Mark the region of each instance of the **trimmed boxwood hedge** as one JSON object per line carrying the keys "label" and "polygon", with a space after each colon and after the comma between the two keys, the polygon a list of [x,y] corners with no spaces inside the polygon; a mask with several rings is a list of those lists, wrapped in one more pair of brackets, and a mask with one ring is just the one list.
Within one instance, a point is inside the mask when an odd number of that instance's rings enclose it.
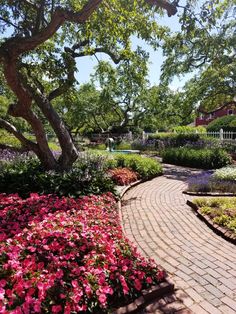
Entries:
{"label": "trimmed boxwood hedge", "polygon": [[172,164],[205,169],[213,169],[220,168],[232,163],[231,157],[223,150],[218,148],[212,149],[190,149],[186,147],[179,148],[171,148],[164,150],[162,154],[163,162]]}

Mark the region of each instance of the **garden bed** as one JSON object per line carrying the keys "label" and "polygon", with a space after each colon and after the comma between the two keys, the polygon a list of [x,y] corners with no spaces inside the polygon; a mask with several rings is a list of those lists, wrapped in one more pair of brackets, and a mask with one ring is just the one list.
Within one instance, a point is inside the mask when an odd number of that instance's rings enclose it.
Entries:
{"label": "garden bed", "polygon": [[117,313],[124,313],[124,309],[118,308],[123,304],[128,309],[137,310],[153,298],[173,290],[173,285],[166,281],[166,273],[151,260],[141,257],[134,246],[123,236],[118,214],[116,201],[111,192],[100,196],[88,196],[77,199],[47,195],[32,194],[28,199],[23,200],[17,195],[0,195],[1,244],[0,253],[1,270],[0,275],[0,306],[8,313],[14,310],[39,313],[46,311],[52,313],[66,313],[77,312],[105,313],[119,309]]}
{"label": "garden bed", "polygon": [[[231,243],[236,244],[236,223],[235,226],[235,231],[233,231],[226,227],[222,225],[217,224],[212,218],[210,214],[211,214],[210,207],[207,215],[202,208],[204,208],[204,207],[198,205],[198,200],[196,200],[192,202],[188,200],[187,203],[197,214],[199,218],[205,222],[212,230],[225,239],[231,242]],[[214,205],[214,201],[212,199],[212,203],[210,203],[211,199],[205,200],[200,200],[199,198],[199,203],[202,202],[207,202],[204,204],[210,205]],[[214,207],[212,206],[212,211],[214,211]],[[225,218],[224,215],[223,218]],[[222,202],[224,201],[223,199]],[[206,210],[206,205],[205,207]]]}
{"label": "garden bed", "polygon": [[191,195],[208,196],[236,196],[236,166],[228,166],[214,171],[206,171],[198,175],[193,176],[189,178],[188,182],[188,186],[187,190],[182,193]]}
{"label": "garden bed", "polygon": [[235,193],[231,193],[215,192],[197,192],[185,190],[184,192],[183,190],[183,194],[191,195],[196,196],[204,196],[219,197],[223,196],[230,197],[235,197],[236,195]]}

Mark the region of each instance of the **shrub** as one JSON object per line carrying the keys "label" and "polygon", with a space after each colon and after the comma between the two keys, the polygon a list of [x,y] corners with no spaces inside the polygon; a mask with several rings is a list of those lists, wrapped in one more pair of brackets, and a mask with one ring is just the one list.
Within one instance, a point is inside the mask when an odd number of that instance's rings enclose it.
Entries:
{"label": "shrub", "polygon": [[233,126],[234,122],[235,124],[236,117],[234,116],[228,115],[216,119],[209,123],[207,127],[207,131],[214,132],[219,132],[221,128],[222,129],[225,131],[236,131],[236,127]]}
{"label": "shrub", "polygon": [[206,133],[206,128],[202,126],[192,127],[194,126],[178,126],[173,128],[173,132],[180,133]]}
{"label": "shrub", "polygon": [[131,144],[128,142],[122,141],[118,144],[115,144],[115,149],[120,150],[130,150],[131,148]]}
{"label": "shrub", "polygon": [[210,173],[207,173],[192,177],[188,180],[188,191],[195,192],[208,192],[227,193],[231,193],[235,194],[236,192],[236,182],[231,180],[226,180],[218,179],[213,175]]}
{"label": "shrub", "polygon": [[144,157],[137,155],[132,154],[128,155],[124,154],[117,154],[113,157],[115,158],[117,162],[117,166],[120,167],[125,168],[123,167],[129,168],[138,173],[142,179],[146,179],[151,178],[162,173],[162,167],[159,162],[151,158]]}
{"label": "shrub", "polygon": [[131,149],[136,150],[145,151],[150,150],[154,150],[155,148],[155,141],[151,140],[144,140],[146,141],[140,140],[136,140],[131,143]]}
{"label": "shrub", "polygon": [[183,147],[179,148],[171,148],[164,150],[162,154],[163,162],[192,167],[197,168],[209,169],[213,169],[220,168],[229,164],[232,163],[232,159],[224,150],[220,149],[191,149]]}
{"label": "shrub", "polygon": [[41,167],[38,160],[34,157],[17,160],[7,164],[2,167],[0,175],[0,192],[13,193],[18,193],[23,197],[27,197],[32,192],[36,192],[42,194],[56,194],[60,196],[64,195],[66,196],[77,197],[82,195],[95,194],[101,194],[101,193],[114,190],[114,184],[111,180],[105,173],[106,166],[105,161],[103,156],[82,154],[71,170],[66,172],[44,171]]}
{"label": "shrub", "polygon": [[194,202],[196,205],[200,207],[200,211],[204,214],[209,216],[212,220],[213,222],[230,230],[236,233],[236,198],[226,198],[222,199],[218,198],[217,199],[213,198],[215,199],[195,199]]}
{"label": "shrub", "polygon": [[94,313],[111,313],[114,308],[131,301],[141,295],[141,290],[163,281],[165,273],[158,268],[153,261],[141,257],[134,246],[123,236],[115,199],[109,192],[107,195],[86,197],[78,199],[60,198],[50,195],[40,196],[34,193],[27,200],[22,200],[16,195],[0,195],[0,219],[1,223],[0,254],[0,289],[1,295],[0,304],[2,313]]}
{"label": "shrub", "polygon": [[181,147],[185,146],[198,148],[213,147],[219,146],[219,141],[215,139],[209,138],[207,138],[205,134],[195,133],[177,134],[179,133],[169,133],[161,134],[161,133],[150,137],[154,139],[150,140],[155,143],[155,147],[160,150],[167,148],[177,147]]}
{"label": "shrub", "polygon": [[111,177],[112,180],[118,185],[127,185],[138,180],[138,174],[133,171],[127,168],[118,168],[114,169],[110,169],[108,172],[108,173]]}
{"label": "shrub", "polygon": [[213,179],[229,181],[236,181],[236,167],[234,166],[227,166],[229,167],[224,167],[220,169],[217,169],[212,176]]}

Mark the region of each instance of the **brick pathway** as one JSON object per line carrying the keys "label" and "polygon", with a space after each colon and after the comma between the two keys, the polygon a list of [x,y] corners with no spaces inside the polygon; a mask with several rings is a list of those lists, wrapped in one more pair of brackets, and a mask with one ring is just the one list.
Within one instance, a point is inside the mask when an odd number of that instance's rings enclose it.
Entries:
{"label": "brick pathway", "polygon": [[197,314],[205,313],[218,314],[236,314],[236,247],[211,231],[191,210],[186,204],[186,200],[192,197],[181,193],[186,187],[185,178],[197,172],[190,169],[165,165],[165,175],[139,185],[128,191],[124,196],[122,202],[122,221],[125,234],[129,239],[137,244],[141,253],[152,258],[167,270],[177,289],[176,294],[166,299],[159,300],[148,307],[143,313],[176,313],[179,309],[182,314],[188,309]]}

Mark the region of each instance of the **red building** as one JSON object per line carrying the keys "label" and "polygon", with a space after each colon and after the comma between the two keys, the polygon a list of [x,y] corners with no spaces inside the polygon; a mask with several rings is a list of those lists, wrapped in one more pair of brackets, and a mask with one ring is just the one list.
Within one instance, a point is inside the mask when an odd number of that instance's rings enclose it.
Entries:
{"label": "red building", "polygon": [[227,115],[236,115],[236,102],[234,101],[231,102],[223,105],[217,109],[213,110],[215,111],[207,112],[202,110],[198,110],[198,116],[195,120],[195,126],[205,126],[209,124],[209,123],[217,118]]}

